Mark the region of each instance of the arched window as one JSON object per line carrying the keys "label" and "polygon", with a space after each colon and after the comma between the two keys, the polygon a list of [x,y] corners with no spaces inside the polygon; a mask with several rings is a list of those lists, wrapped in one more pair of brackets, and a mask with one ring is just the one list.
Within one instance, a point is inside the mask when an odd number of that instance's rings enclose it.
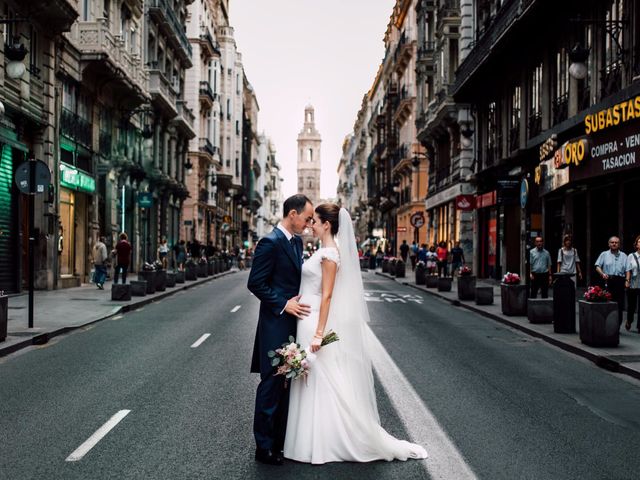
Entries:
{"label": "arched window", "polygon": [[311,148],[310,147],[307,151],[307,161],[309,162],[313,162],[313,149]]}

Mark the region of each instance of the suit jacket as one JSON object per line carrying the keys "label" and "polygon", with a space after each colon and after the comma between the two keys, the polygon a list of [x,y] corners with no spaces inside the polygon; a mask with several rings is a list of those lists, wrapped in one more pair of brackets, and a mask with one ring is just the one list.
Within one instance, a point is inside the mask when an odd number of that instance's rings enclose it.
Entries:
{"label": "suit jacket", "polygon": [[[261,239],[257,245],[254,253],[252,266],[248,281],[248,289],[261,301],[251,368],[251,372],[260,373],[262,378],[272,373],[273,369],[268,355],[268,351],[277,349],[284,343],[288,341],[289,336],[296,336],[297,318],[283,311],[288,300],[299,293],[301,278],[302,257],[297,257],[292,246],[282,231],[277,228]],[[294,235],[300,254],[302,254],[302,240]]]}

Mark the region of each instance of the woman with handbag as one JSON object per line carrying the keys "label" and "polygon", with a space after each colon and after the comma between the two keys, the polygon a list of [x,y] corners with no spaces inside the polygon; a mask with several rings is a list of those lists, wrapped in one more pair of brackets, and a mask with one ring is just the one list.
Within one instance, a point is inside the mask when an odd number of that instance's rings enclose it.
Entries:
{"label": "woman with handbag", "polygon": [[[626,273],[625,286],[627,290],[627,298],[628,302],[627,315],[627,320],[625,326],[626,330],[630,330],[633,319],[640,300],[640,235],[638,235],[635,240],[634,244],[635,252],[628,255],[626,265]],[[640,332],[640,310],[639,308],[637,327],[639,334]]]}

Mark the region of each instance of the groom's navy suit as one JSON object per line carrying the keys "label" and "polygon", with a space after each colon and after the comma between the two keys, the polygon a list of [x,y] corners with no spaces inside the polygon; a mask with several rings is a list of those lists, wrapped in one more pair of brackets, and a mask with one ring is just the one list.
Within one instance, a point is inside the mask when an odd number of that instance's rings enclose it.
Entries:
{"label": "groom's navy suit", "polygon": [[288,340],[289,336],[296,336],[296,317],[284,312],[287,301],[298,295],[301,281],[302,253],[302,243],[299,237],[293,236],[291,243],[282,231],[277,228],[261,239],[256,247],[248,282],[248,289],[261,301],[251,368],[251,372],[260,373],[261,381],[257,390],[254,423],[254,431],[257,447],[266,450],[279,451],[283,448],[288,409],[289,394],[284,385],[284,376],[273,376],[275,370],[268,355],[269,350],[275,350]]}

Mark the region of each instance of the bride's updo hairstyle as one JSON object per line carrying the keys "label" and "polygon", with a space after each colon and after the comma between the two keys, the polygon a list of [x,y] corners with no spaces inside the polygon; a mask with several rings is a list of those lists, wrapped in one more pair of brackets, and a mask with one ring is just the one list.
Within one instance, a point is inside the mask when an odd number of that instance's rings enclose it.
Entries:
{"label": "bride's updo hairstyle", "polygon": [[318,216],[323,223],[328,221],[331,226],[331,232],[333,236],[337,235],[339,228],[339,216],[340,208],[338,205],[330,203],[325,203],[316,207],[315,211]]}

